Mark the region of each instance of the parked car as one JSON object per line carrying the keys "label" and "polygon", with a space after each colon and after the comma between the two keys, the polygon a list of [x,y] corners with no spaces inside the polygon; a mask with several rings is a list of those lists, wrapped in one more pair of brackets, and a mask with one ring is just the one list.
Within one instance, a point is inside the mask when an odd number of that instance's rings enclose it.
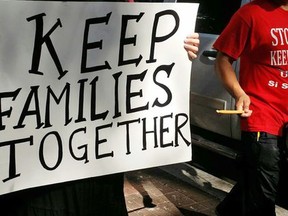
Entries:
{"label": "parked car", "polygon": [[[191,109],[190,114],[192,129],[192,144],[206,148],[232,158],[238,157],[235,151],[235,146],[238,142],[240,138],[239,116],[235,115],[218,115],[215,110],[224,109],[235,109],[235,101],[231,96],[224,88],[215,74],[214,67],[215,59],[217,52],[212,46],[216,39],[228,23],[231,17],[238,8],[252,0],[178,0],[177,2],[181,2],[200,3],[197,19],[195,31],[199,33],[201,42],[197,60],[193,60],[191,74],[190,105]],[[239,61],[235,61],[234,66],[238,74]],[[225,139],[228,143],[224,142]]]}

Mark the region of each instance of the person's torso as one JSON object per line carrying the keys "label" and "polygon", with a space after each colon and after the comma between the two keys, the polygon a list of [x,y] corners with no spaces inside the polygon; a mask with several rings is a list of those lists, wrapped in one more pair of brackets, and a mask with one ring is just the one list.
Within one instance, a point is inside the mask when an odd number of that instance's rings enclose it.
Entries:
{"label": "person's torso", "polygon": [[[280,134],[282,130],[276,129],[283,125],[283,123],[288,121],[288,34],[288,12],[279,7],[276,7],[262,0],[257,2],[245,11],[243,11],[241,15],[245,21],[249,26],[250,32],[250,36],[248,40],[241,56],[240,77],[240,83],[246,93],[250,96],[252,101],[251,108],[253,111],[251,118],[248,118],[246,123],[243,123],[247,130],[263,130],[275,134]],[[247,16],[247,12],[252,14]]]}

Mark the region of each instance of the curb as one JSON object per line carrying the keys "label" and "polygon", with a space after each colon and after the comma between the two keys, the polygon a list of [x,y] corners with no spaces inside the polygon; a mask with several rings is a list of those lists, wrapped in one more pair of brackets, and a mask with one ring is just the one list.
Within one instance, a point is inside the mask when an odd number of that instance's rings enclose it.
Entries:
{"label": "curb", "polygon": [[[221,201],[232,188],[234,184],[214,176],[186,163],[178,163],[180,164],[176,164],[165,166],[159,167],[159,168],[183,181],[188,183],[219,199]],[[288,210],[285,209],[278,206],[276,206],[276,212],[277,216],[287,216],[288,214]]]}
{"label": "curb", "polygon": [[207,173],[191,165],[184,163],[179,163],[181,164],[176,164],[165,166],[160,167],[162,170],[176,177],[181,180],[190,184],[221,200],[225,197],[227,192],[228,192],[232,189],[233,185],[233,184],[230,183],[214,176]]}

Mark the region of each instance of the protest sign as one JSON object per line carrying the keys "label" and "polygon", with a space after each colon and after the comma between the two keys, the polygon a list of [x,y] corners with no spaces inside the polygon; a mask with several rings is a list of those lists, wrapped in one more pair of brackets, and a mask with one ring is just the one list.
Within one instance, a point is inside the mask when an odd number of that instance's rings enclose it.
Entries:
{"label": "protest sign", "polygon": [[0,1],[0,8],[0,186],[0,195],[27,188],[114,173],[177,163],[192,160],[189,117],[189,91],[191,66],[183,46],[184,38],[194,30],[198,4],[172,4],[77,2],[26,2]]}

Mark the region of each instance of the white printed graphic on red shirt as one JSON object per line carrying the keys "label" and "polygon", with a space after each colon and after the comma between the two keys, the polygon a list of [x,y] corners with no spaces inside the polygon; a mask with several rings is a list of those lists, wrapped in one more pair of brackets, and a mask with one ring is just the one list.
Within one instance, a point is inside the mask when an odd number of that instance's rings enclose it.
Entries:
{"label": "white printed graphic on red shirt", "polygon": [[[270,32],[271,35],[273,39],[272,42],[272,46],[275,47],[281,48],[282,46],[287,47],[288,43],[288,28],[272,28]],[[271,66],[281,66],[288,65],[288,50],[286,49],[278,49],[276,50],[272,50],[270,51],[270,55],[271,63],[270,61]],[[268,86],[277,88],[279,87],[283,89],[288,89],[288,83],[279,83],[279,81],[269,80],[268,82]],[[286,71],[279,69],[279,77],[283,79],[288,78],[288,71]]]}

